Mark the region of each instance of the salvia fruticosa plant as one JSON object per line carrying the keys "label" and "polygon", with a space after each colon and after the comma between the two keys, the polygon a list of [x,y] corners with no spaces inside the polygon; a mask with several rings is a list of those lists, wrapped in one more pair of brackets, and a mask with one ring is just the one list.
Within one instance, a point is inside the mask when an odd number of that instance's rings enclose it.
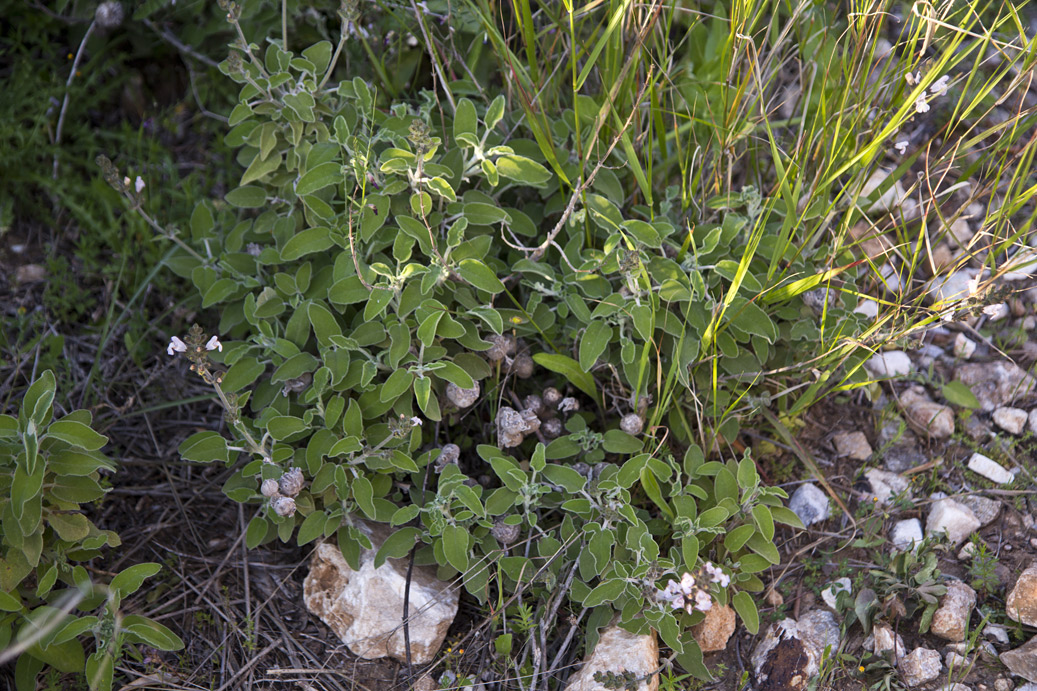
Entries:
{"label": "salvia fruticosa plant", "polygon": [[[580,94],[578,107],[529,119],[529,102],[517,87],[495,94],[465,79],[402,101],[360,78],[332,79],[344,45],[360,32],[355,7],[340,10],[341,40],[285,50],[287,37],[250,42],[238,5],[220,0],[237,37],[219,70],[240,87],[225,136],[244,172],[224,198],[197,206],[184,233],[161,231],[182,246],[169,268],[195,284],[212,320],[173,337],[167,349],[214,389],[226,413],[227,429],[196,433],[179,446],[184,460],[236,467],[223,491],[255,510],[245,536],[250,547],[273,541],[333,539],[355,567],[363,550],[377,547],[375,561],[411,556],[417,564],[432,564],[480,601],[515,592],[544,600],[563,587],[573,608],[587,608],[590,634],[614,617],[631,632],[655,629],[687,670],[707,676],[690,629],[714,603],[732,606],[750,631],[759,630],[753,595],[764,587],[758,574],[779,562],[775,523],[801,527],[782,489],[764,486],[749,452],[735,452],[740,421],[759,406],[775,404],[792,416],[818,397],[841,362],[847,387],[869,351],[861,337],[872,320],[854,312],[868,266],[833,270],[830,252],[805,252],[790,239],[798,224],[827,212],[826,202],[802,208],[785,188],[779,203],[750,186],[692,208],[681,199],[681,182],[648,195],[625,170],[640,170],[623,135],[645,92],[624,113],[609,112],[608,84],[595,99]],[[145,211],[142,189],[101,156],[104,177],[138,210]],[[363,521],[388,524],[395,532],[375,547],[360,526]],[[477,3],[463,3],[470,23],[482,36]],[[789,381],[816,368],[806,385]],[[614,133],[587,147],[601,131]]]}

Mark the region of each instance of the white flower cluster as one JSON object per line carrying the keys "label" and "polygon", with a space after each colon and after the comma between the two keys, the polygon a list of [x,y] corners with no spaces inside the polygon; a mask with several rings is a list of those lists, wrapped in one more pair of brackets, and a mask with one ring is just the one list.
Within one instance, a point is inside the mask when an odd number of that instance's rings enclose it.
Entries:
{"label": "white flower cluster", "polygon": [[[187,351],[188,347],[184,341],[173,335],[167,347],[167,354],[171,356],[178,352],[182,353]],[[217,350],[222,352],[222,345],[217,336],[213,335],[205,345],[207,351]]]}
{"label": "white flower cluster", "polygon": [[[947,93],[950,77],[949,75],[944,75],[940,77],[929,87],[928,92],[931,98],[937,98],[942,96]],[[916,114],[923,114],[930,111],[929,99],[927,99],[927,92],[923,91],[917,98],[914,104]],[[905,74],[905,79],[909,86],[914,86],[920,83],[921,79],[921,73],[919,72]],[[909,145],[909,140],[899,140],[893,145],[898,154],[904,156]]]}
{"label": "white flower cluster", "polygon": [[[685,609],[689,614],[696,610],[705,612],[712,608],[712,597],[708,591],[699,585],[694,575],[686,571],[679,581],[670,581],[665,589],[658,591],[657,598],[661,601],[670,603],[672,607]],[[726,588],[730,582],[730,577],[710,562],[705,562],[704,570],[710,582]]]}

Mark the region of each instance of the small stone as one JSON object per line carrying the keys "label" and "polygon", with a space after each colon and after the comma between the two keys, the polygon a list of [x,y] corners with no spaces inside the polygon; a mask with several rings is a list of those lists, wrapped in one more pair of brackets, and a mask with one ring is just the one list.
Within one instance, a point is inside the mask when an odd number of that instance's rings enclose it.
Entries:
{"label": "small stone", "polygon": [[966,360],[970,359],[976,350],[977,344],[960,332],[956,337],[954,343],[954,353],[956,357]]}
{"label": "small stone", "polygon": [[926,526],[926,534],[931,536],[939,532],[946,533],[951,544],[958,545],[980,528],[980,522],[969,508],[950,498],[944,498],[935,502],[931,507]]}
{"label": "small stone", "polygon": [[950,651],[946,653],[944,660],[947,667],[952,670],[960,670],[967,665],[967,658],[958,652]]}
{"label": "small stone", "polygon": [[705,612],[705,619],[697,625],[692,628],[692,635],[700,647],[703,653],[716,652],[724,650],[730,637],[734,632],[736,624],[736,616],[734,610],[729,606],[715,605]]}
{"label": "small stone", "polygon": [[968,463],[967,467],[974,472],[994,482],[1001,484],[1007,484],[1014,481],[1014,476],[1002,466],[988,457],[978,453],[974,453]]}
{"label": "small stone", "polygon": [[36,264],[26,264],[18,266],[15,272],[15,282],[20,284],[25,283],[32,283],[45,280],[47,276],[47,271],[42,265]]}
{"label": "small stone", "polygon": [[952,302],[962,300],[969,297],[975,293],[976,285],[974,281],[977,271],[970,269],[964,269],[950,273],[944,278],[934,280],[928,293],[934,302]]}
{"label": "small stone", "polygon": [[959,217],[948,226],[947,243],[953,248],[966,247],[974,234],[965,218]]}
{"label": "small stone", "polygon": [[971,687],[961,683],[955,682],[940,688],[940,691],[972,691]]}
{"label": "small stone", "polygon": [[993,624],[987,624],[983,630],[983,635],[984,635],[995,640],[1002,645],[1008,645],[1010,641],[1008,633],[1005,627]]}
{"label": "small stone", "polygon": [[971,612],[975,605],[977,596],[975,590],[961,581],[953,581],[948,584],[946,593],[941,599],[940,605],[933,616],[931,630],[933,634],[947,640],[955,642],[964,640],[966,633]]}
{"label": "small stone", "polygon": [[902,351],[888,351],[873,355],[870,359],[865,362],[865,367],[874,377],[889,377],[902,376],[911,373],[914,367],[908,355]]}
{"label": "small stone", "polygon": [[986,497],[976,494],[969,494],[958,498],[957,501],[971,509],[979,521],[982,528],[994,521],[1000,513],[1001,505],[997,500]]}
{"label": "small stone", "polygon": [[989,363],[972,363],[963,365],[956,370],[954,377],[970,388],[985,411],[992,412],[997,408],[1011,403],[1018,398],[1032,393],[1037,387],[1037,381],[1029,374],[1013,363],[1005,361],[996,361]]}
{"label": "small stone", "polygon": [[908,480],[899,474],[881,470],[881,469],[872,468],[865,471],[864,475],[871,487],[871,495],[867,500],[873,500],[882,506],[888,506],[895,495],[902,495],[910,497],[909,489],[910,485]]}
{"label": "small stone", "polygon": [[967,561],[971,560],[973,556],[978,549],[977,545],[973,542],[970,541],[965,543],[958,553],[957,557],[959,561]]}
{"label": "small stone", "polygon": [[836,434],[833,438],[833,442],[839,456],[846,456],[854,460],[865,461],[872,455],[873,451],[866,437],[863,432],[857,431],[855,432],[843,432]]}
{"label": "small stone", "polygon": [[789,507],[801,520],[805,526],[823,521],[828,518],[830,511],[829,500],[825,493],[812,483],[805,483],[796,490],[790,499]]}
{"label": "small stone", "polygon": [[833,614],[826,610],[813,610],[801,616],[799,621],[787,618],[770,626],[752,653],[751,661],[758,684],[757,691],[806,691],[819,672],[821,658],[826,647],[836,650],[839,645],[839,626]]}
{"label": "small stone", "polygon": [[890,534],[890,540],[894,548],[900,551],[906,551],[914,549],[916,545],[922,541],[923,537],[922,526],[920,520],[915,518],[898,521],[894,526]]}
{"label": "small stone", "polygon": [[1002,429],[1014,435],[1022,435],[1028,422],[1028,416],[1027,412],[1021,409],[1012,407],[1000,407],[993,411],[992,418],[995,424]]}
{"label": "small stone", "polygon": [[874,319],[877,317],[879,309],[877,301],[865,298],[860,301],[853,311],[856,313],[861,314],[870,319]]}
{"label": "small stone", "polygon": [[890,627],[883,624],[879,624],[874,627],[872,635],[864,642],[864,648],[880,655],[886,652],[892,652],[891,656],[893,660],[898,660],[904,657],[906,653],[906,649],[902,637]]}
{"label": "small stone", "polygon": [[851,592],[851,580],[847,577],[843,577],[833,582],[826,588],[822,591],[821,595],[822,599],[828,606],[834,610],[837,608],[837,601],[838,593],[842,591]]}
{"label": "small stone", "polygon": [[913,441],[907,441],[894,444],[887,449],[883,460],[888,470],[897,473],[902,473],[926,462],[927,458]]}
{"label": "small stone", "polygon": [[1033,408],[1029,413],[1028,418],[1028,426],[1031,432],[1037,435],[1037,408]]}
{"label": "small stone", "polygon": [[1037,626],[1037,563],[1031,565],[1021,573],[1006,600],[1006,613],[1009,618],[1029,626]]}
{"label": "small stone", "polygon": [[942,670],[942,663],[940,653],[920,646],[899,661],[899,667],[903,683],[909,687],[919,686],[935,679],[939,676]]}
{"label": "small stone", "polygon": [[1010,691],[1013,689],[1013,685],[1010,680],[1000,677],[994,682],[994,691]]}
{"label": "small stone", "polygon": [[765,602],[772,607],[779,607],[784,603],[784,599],[781,593],[772,586],[766,591],[765,598]]}
{"label": "small stone", "polygon": [[932,437],[941,438],[946,438],[953,434],[955,427],[954,413],[950,407],[932,401],[924,389],[918,386],[907,389],[899,395],[899,402],[906,415],[908,423],[920,432]]}
{"label": "small stone", "polygon": [[[571,677],[566,687],[566,691],[606,691],[612,687],[595,680],[594,675],[599,672],[610,672],[621,675],[625,672],[631,672],[637,677],[645,677],[657,670],[659,666],[659,653],[658,644],[654,633],[639,636],[628,632],[617,626],[609,626],[601,631],[599,639],[594,649],[585,660],[579,672]],[[656,691],[659,687],[659,675],[655,674],[646,681],[638,684],[637,691]]]}
{"label": "small stone", "polygon": [[1022,677],[1031,682],[1037,682],[1037,637],[1033,637],[1019,648],[1000,654],[999,659],[1014,675]]}
{"label": "small stone", "polygon": [[[869,213],[887,212],[892,211],[900,206],[910,199],[900,180],[895,180],[871,205],[868,209]],[[871,173],[860,189],[860,198],[863,202],[886,183],[887,179],[893,171],[883,168],[878,168]]]}

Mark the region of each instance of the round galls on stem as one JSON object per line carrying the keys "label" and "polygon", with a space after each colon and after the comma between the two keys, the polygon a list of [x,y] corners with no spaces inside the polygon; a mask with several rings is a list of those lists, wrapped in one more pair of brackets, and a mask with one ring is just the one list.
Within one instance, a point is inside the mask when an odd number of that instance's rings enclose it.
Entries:
{"label": "round galls on stem", "polygon": [[261,485],[261,494],[266,497],[271,498],[279,495],[280,490],[278,481],[273,479],[265,479]]}
{"label": "round galls on stem", "polygon": [[276,514],[283,517],[289,517],[295,514],[296,508],[296,504],[293,498],[281,496],[273,500],[272,506]]}
{"label": "round galls on stem", "polygon": [[464,389],[449,381],[446,388],[446,395],[449,400],[459,408],[466,408],[472,406],[478,399],[480,392],[480,387],[477,381],[473,388],[468,389]]}
{"label": "round galls on stem", "polygon": [[124,21],[124,11],[121,3],[114,1],[107,1],[101,3],[97,8],[95,12],[95,20],[99,28],[106,30],[118,27]]}
{"label": "round galls on stem", "polygon": [[503,545],[509,545],[517,540],[520,534],[521,529],[521,525],[513,525],[505,523],[503,519],[498,519],[491,530],[491,534],[497,541]]}
{"label": "round galls on stem", "polygon": [[533,359],[527,353],[523,353],[515,357],[511,363],[510,370],[517,377],[523,379],[528,379],[533,375],[535,368]]}
{"label": "round galls on stem", "polygon": [[644,425],[644,421],[642,417],[635,413],[630,413],[622,417],[620,424],[620,429],[624,432],[633,436],[637,436],[643,431]]}
{"label": "round galls on stem", "polygon": [[302,489],[304,484],[304,477],[300,468],[292,468],[280,478],[279,485],[279,489],[281,494],[287,497],[296,497]]}

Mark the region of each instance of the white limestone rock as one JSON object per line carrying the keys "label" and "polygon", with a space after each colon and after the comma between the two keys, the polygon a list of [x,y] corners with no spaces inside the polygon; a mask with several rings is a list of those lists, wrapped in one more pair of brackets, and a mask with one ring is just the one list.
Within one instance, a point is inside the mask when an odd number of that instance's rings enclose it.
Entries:
{"label": "white limestone rock", "polygon": [[826,610],[813,610],[802,615],[798,621],[787,618],[770,626],[752,653],[751,661],[758,684],[757,691],[806,691],[819,672],[819,666],[825,648],[839,649],[839,625],[832,613]]}
{"label": "white limestone rock", "polygon": [[1037,408],[1033,408],[1029,413],[1028,418],[1028,424],[1029,430],[1035,434],[1037,434]]}
{"label": "white limestone rock", "polygon": [[1031,565],[1021,573],[1006,600],[1006,613],[1009,618],[1029,626],[1037,626],[1037,563]]}
{"label": "white limestone rock", "polygon": [[[304,582],[304,602],[307,609],[325,622],[355,655],[368,659],[390,656],[401,661],[407,660],[403,625],[403,603],[408,564],[406,560],[389,559],[378,568],[374,567],[375,550],[362,550],[359,571],[352,570],[336,545],[324,541],[314,552],[309,571]],[[415,664],[426,664],[434,659],[458,610],[458,591],[449,583],[437,580],[435,567],[418,566],[413,569],[408,605],[411,661]],[[388,527],[376,524],[364,527],[376,549],[390,534]]]}
{"label": "white limestone rock", "polygon": [[975,590],[961,581],[952,581],[948,584],[946,594],[941,598],[940,605],[932,617],[931,632],[937,636],[953,642],[964,641],[971,613],[976,603],[977,596]]}
{"label": "white limestone rock", "polygon": [[994,410],[992,414],[992,418],[995,424],[1002,429],[1016,436],[1023,434],[1028,420],[1028,416],[1027,412],[1021,409],[1012,407],[1003,406]]}
{"label": "white limestone rock", "polygon": [[855,460],[865,461],[872,455],[873,451],[864,433],[859,431],[854,432],[841,432],[833,436],[833,442],[839,456],[845,456]]}
{"label": "white limestone rock", "polygon": [[881,506],[889,506],[894,495],[902,495],[910,497],[910,484],[908,480],[899,474],[875,468],[865,471],[864,476],[871,488],[871,495],[867,498],[876,502]]}
{"label": "white limestone rock", "polygon": [[1018,648],[1000,654],[999,659],[1014,675],[1019,676],[1031,682],[1037,682],[1037,637],[1034,637]]}
{"label": "white limestone rock", "polygon": [[824,492],[812,483],[805,483],[795,491],[789,501],[789,507],[801,520],[805,526],[826,520],[830,513],[829,499]]}
{"label": "white limestone rock", "polygon": [[1000,512],[1001,504],[999,501],[977,494],[970,494],[959,497],[957,501],[971,509],[974,514],[980,522],[981,527],[985,527],[994,521]]}
{"label": "white limestone rock", "polygon": [[975,452],[970,458],[967,467],[974,472],[994,482],[1001,484],[1007,484],[1014,481],[1014,477],[1011,473],[998,463],[983,455]]}
{"label": "white limestone rock", "polygon": [[[654,632],[647,635],[635,635],[615,625],[611,625],[601,631],[597,644],[584,662],[579,672],[572,676],[565,687],[566,691],[606,691],[610,688],[594,679],[595,672],[611,672],[618,674],[630,671],[638,677],[646,677],[659,668],[659,648]],[[637,691],[656,691],[659,687],[659,677],[657,673],[645,681],[638,682]]]}
{"label": "white limestone rock", "polygon": [[865,362],[864,367],[874,376],[878,378],[901,376],[912,373],[914,367],[909,356],[904,351],[888,351],[877,353]]}
{"label": "white limestone rock", "polygon": [[1017,399],[1033,392],[1037,386],[1037,381],[1028,373],[1013,363],[1006,361],[997,361],[986,363],[966,363],[955,370],[954,377],[969,387],[980,403],[983,410],[992,412],[999,407],[1009,405]]}
{"label": "white limestone rock", "polygon": [[977,284],[975,280],[978,273],[972,269],[963,269],[952,273],[942,278],[935,278],[929,290],[929,295],[933,302],[952,302],[962,300],[971,296],[976,292]]}
{"label": "white limestone rock", "polygon": [[941,655],[935,650],[919,647],[899,661],[899,667],[901,675],[901,679],[906,686],[911,687],[922,685],[936,679],[942,671],[942,664]]}
{"label": "white limestone rock", "polygon": [[821,596],[826,605],[835,610],[837,605],[838,592],[844,591],[848,593],[852,592],[851,587],[851,580],[847,577],[843,577],[831,583],[822,591]]}
{"label": "white limestone rock", "polygon": [[865,649],[880,655],[890,651],[892,660],[898,660],[904,657],[906,653],[905,645],[902,637],[889,626],[885,624],[877,624],[874,628],[871,636],[866,639],[863,645]]}
{"label": "white limestone rock", "polygon": [[916,545],[922,541],[923,537],[922,526],[920,520],[915,518],[898,521],[894,526],[890,533],[890,541],[895,549],[901,551],[906,551],[914,549]]}
{"label": "white limestone rock", "polygon": [[970,359],[975,352],[977,347],[976,342],[970,339],[961,332],[956,337],[953,346],[954,355],[959,358],[966,360]]}
{"label": "white limestone rock", "polygon": [[974,532],[980,528],[980,522],[973,512],[966,506],[950,498],[943,498],[932,504],[926,525],[926,535],[931,536],[942,531],[946,534],[950,543],[956,546],[965,540]]}

